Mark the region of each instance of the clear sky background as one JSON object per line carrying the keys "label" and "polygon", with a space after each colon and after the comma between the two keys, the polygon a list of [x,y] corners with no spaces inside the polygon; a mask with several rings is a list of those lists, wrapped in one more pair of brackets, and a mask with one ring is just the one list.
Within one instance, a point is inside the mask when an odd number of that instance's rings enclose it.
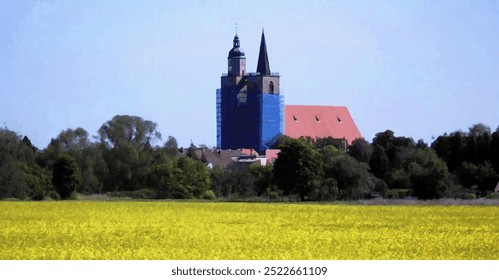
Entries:
{"label": "clear sky background", "polygon": [[262,26],[265,31],[271,71],[281,73],[281,90],[287,104],[308,105],[347,105],[363,136],[370,142],[377,132],[391,129],[397,134],[430,142],[433,136],[458,130],[467,131],[471,125],[481,122],[495,130],[499,124],[499,1],[415,1],[168,1],[80,0],[40,1],[0,0],[0,125],[28,136],[37,147],[43,148],[64,129],[82,127],[94,136],[102,124],[118,114],[134,115],[156,122],[164,140],[170,135],[176,138],[181,146],[205,144],[211,147],[216,144],[215,90],[219,87],[221,74],[227,72],[227,57],[237,25],[242,49],[246,52],[248,71],[256,71]]}

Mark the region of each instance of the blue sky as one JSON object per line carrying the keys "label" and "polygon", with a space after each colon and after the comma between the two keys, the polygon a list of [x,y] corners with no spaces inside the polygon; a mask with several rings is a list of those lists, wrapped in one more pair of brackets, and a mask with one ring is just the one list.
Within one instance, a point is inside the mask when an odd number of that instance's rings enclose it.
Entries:
{"label": "blue sky", "polygon": [[183,146],[194,144],[216,145],[215,90],[219,87],[221,74],[227,71],[227,55],[232,46],[236,22],[242,47],[246,54],[249,71],[255,71],[262,27],[265,31],[271,71],[281,73],[281,90],[287,104],[347,106],[363,136],[370,142],[376,133],[389,129],[400,135],[431,141],[432,137],[461,129],[465,131],[473,124],[481,122],[495,130],[499,124],[499,1],[220,1],[168,1],[80,0],[40,1],[0,0],[0,124],[29,137],[36,146],[43,148],[64,129],[82,127],[93,136],[103,123],[118,114],[136,115],[157,123],[165,141],[170,134]]}

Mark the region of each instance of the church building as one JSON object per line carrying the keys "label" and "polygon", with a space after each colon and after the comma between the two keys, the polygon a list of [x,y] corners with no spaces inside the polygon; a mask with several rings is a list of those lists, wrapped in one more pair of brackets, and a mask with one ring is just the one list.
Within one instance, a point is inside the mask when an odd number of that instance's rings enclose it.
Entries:
{"label": "church building", "polygon": [[222,149],[229,149],[252,148],[260,152],[267,150],[276,136],[283,134],[284,105],[283,98],[280,94],[280,78],[278,73],[271,73],[264,33],[262,33],[257,69],[255,73],[247,72],[245,53],[241,48],[239,38],[236,34],[233,40],[233,46],[228,55],[228,73],[221,76],[221,88],[217,90],[217,146]]}
{"label": "church building", "polygon": [[284,134],[294,138],[305,136],[316,138],[330,137],[344,139],[350,145],[354,139],[362,137],[353,120],[347,108],[342,106],[324,106],[284,105],[284,98],[280,93],[280,77],[278,73],[271,72],[264,32],[262,31],[257,67],[255,72],[247,72],[245,54],[241,47],[237,33],[233,40],[233,46],[228,55],[228,72],[221,77],[221,88],[216,91],[217,127],[217,147],[222,150],[253,149],[259,153],[265,152],[279,135]]}

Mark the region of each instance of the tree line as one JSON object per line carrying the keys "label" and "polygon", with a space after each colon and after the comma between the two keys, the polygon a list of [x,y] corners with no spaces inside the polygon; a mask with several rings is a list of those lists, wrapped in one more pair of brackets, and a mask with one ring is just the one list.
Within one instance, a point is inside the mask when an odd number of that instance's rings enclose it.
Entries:
{"label": "tree line", "polygon": [[170,135],[164,143],[155,123],[136,116],[118,115],[101,125],[96,136],[91,138],[88,132],[81,128],[63,130],[43,149],[36,148],[27,136],[22,136],[6,128],[0,129],[0,199],[75,199],[77,194],[103,194],[148,199],[189,199],[194,198],[240,200],[275,200],[288,199],[320,201],[369,199],[378,197],[387,198],[405,198],[410,197],[422,199],[496,197],[494,190],[499,180],[499,126],[494,133],[489,127],[482,124],[473,125],[468,132],[457,131],[439,136],[429,145],[421,140],[416,142],[411,138],[396,135],[390,130],[378,133],[371,142],[359,138],[346,148],[342,139],[324,138],[317,139],[307,138],[294,139],[284,136],[279,137],[273,145],[281,151],[274,164],[265,166],[234,163],[226,167],[209,167],[205,159],[193,152],[197,149],[193,144],[182,153],[175,138]]}

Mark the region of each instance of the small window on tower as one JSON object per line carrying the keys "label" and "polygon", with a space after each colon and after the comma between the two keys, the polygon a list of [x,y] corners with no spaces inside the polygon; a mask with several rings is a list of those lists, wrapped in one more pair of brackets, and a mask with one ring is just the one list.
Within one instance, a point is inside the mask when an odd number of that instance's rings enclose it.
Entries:
{"label": "small window on tower", "polygon": [[315,116],[316,121],[319,123],[320,123],[320,118],[317,116]]}
{"label": "small window on tower", "polygon": [[337,115],[337,119],[338,123],[340,123],[341,125],[342,121]]}
{"label": "small window on tower", "polygon": [[298,122],[298,121],[297,117],[293,115],[293,118],[294,122]]}
{"label": "small window on tower", "polygon": [[270,81],[269,85],[269,89],[270,93],[274,93],[274,85],[272,81]]}

